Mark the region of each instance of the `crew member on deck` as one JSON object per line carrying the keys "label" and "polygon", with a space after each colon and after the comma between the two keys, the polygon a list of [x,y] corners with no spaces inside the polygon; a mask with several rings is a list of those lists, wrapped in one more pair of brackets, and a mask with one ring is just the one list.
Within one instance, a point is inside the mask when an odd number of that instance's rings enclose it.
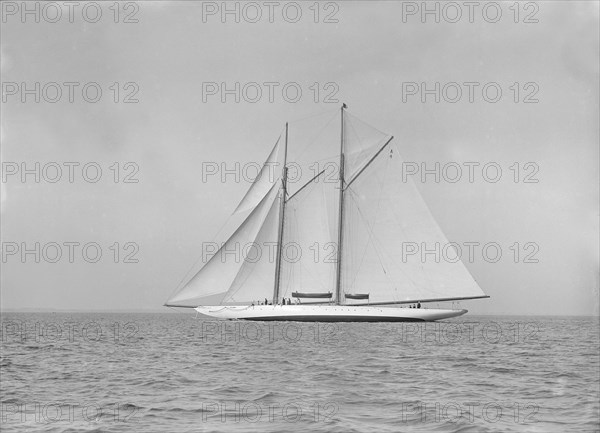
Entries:
{"label": "crew member on deck", "polygon": [[419,308],[421,308],[420,300],[417,304],[417,308],[421,309]]}

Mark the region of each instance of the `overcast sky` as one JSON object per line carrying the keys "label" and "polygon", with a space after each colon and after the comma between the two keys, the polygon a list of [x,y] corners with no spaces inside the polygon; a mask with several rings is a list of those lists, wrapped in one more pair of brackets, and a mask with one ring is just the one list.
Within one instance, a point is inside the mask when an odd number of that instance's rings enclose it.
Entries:
{"label": "overcast sky", "polygon": [[[95,9],[75,10],[71,24],[66,5],[57,23],[54,10],[40,11],[40,20],[3,5],[1,40],[3,97],[2,108],[2,308],[105,309],[158,309],[201,254],[200,243],[213,240],[248,188],[249,182],[204,175],[207,161],[228,166],[264,161],[286,122],[337,109],[345,101],[353,114],[391,135],[405,161],[433,165],[455,163],[464,168],[462,179],[452,184],[445,175],[439,182],[412,176],[433,214],[451,242],[499,243],[503,256],[497,263],[486,262],[479,249],[467,267],[490,299],[461,303],[475,314],[598,314],[599,129],[598,2],[549,1],[515,9],[512,2],[499,2],[502,16],[495,22],[497,9],[476,7],[470,23],[468,7],[461,6],[462,17],[454,23],[457,10],[440,6],[440,23],[432,15],[420,16],[420,2],[354,1],[321,4],[317,18],[311,2],[300,2],[302,16],[294,23],[295,8],[280,1],[269,23],[269,9],[262,5],[262,19],[251,24],[257,10],[242,9],[239,24],[232,15],[211,14],[222,2],[145,2],[116,13],[104,2],[100,19],[93,24]],[[263,95],[255,102],[252,88],[236,103],[233,95],[203,94],[214,81],[234,89],[235,83],[278,83],[269,102],[268,86],[261,84]],[[63,258],[50,264],[51,246],[36,264],[34,255],[6,254],[13,246],[33,248],[37,241],[42,246],[55,242],[62,245]],[[76,245],[72,264],[63,242],[98,243],[103,253],[97,263],[88,263]],[[24,161],[29,168],[48,166],[38,184],[32,175],[9,174]],[[97,103],[87,102],[81,94],[85,83],[97,83],[103,94]],[[489,162],[503,170],[497,183],[486,180],[480,168]],[[440,103],[434,103],[434,95],[423,95],[408,83],[425,83],[430,90],[440,83]],[[94,177],[94,165],[102,168],[102,178],[94,184],[82,178],[82,165],[92,163],[87,175]],[[39,104],[21,86],[33,89],[40,82]],[[487,102],[481,92],[487,82],[487,100],[495,99],[497,87],[503,92],[497,102]],[[465,161],[478,163],[471,183]],[[63,178],[52,184],[56,164],[63,168]],[[77,163],[71,184],[65,163]],[[281,90],[286,83],[293,83],[286,101]],[[303,92],[298,102],[290,102],[298,86]],[[122,263],[130,251],[139,263]],[[63,97],[56,96],[52,82],[59,83]],[[89,100],[95,97],[95,86],[87,86]],[[446,83],[459,83],[463,94],[457,98],[455,86]],[[473,84],[473,103],[469,99],[467,82]],[[523,263],[530,252],[537,263]],[[114,264],[115,241],[121,254]],[[73,89],[73,102],[69,102],[68,85]],[[127,174],[138,183],[124,183]]]}

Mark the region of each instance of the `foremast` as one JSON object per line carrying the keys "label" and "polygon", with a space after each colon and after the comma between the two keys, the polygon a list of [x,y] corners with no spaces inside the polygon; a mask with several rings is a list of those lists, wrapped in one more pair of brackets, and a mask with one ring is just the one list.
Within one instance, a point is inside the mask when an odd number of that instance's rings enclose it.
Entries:
{"label": "foremast", "polygon": [[340,150],[339,167],[338,171],[339,175],[339,201],[338,224],[337,260],[336,263],[336,280],[335,301],[337,305],[341,305],[341,269],[343,233],[343,229],[344,191],[344,115],[344,111],[347,107],[345,103],[343,103],[340,112],[341,121],[340,144]]}
{"label": "foremast", "polygon": [[288,138],[288,124],[286,121],[285,130],[284,155],[283,166],[282,183],[280,203],[280,214],[277,244],[277,253],[274,288],[273,299],[272,301],[274,305],[278,303],[279,299],[281,272],[281,265],[283,250],[282,241],[283,239],[285,211],[287,198],[287,160]]}

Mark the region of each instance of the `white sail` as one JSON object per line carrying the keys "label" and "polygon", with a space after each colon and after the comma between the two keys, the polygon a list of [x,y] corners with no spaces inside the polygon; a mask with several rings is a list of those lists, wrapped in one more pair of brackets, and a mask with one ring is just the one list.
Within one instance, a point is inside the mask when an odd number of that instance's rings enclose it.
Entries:
{"label": "white sail", "polygon": [[291,297],[294,292],[310,293],[314,294],[321,293],[335,293],[337,226],[336,216],[337,210],[337,184],[333,182],[327,182],[324,176],[319,176],[287,201],[282,243],[283,251],[281,269],[280,296],[285,297]]}
{"label": "white sail", "polygon": [[[449,243],[411,180],[402,178],[402,162],[396,150],[385,149],[355,180],[345,191],[344,226],[344,245],[342,253],[342,289],[344,293],[370,293],[369,302],[390,302],[485,296],[463,264],[449,247]],[[432,250],[439,248],[439,257],[429,253],[422,257],[423,249]]]}
{"label": "white sail", "polygon": [[242,265],[234,281],[222,300],[220,304],[246,304],[255,301],[267,299],[271,300],[274,288],[278,227],[277,223],[279,214],[281,194],[273,202],[265,220],[253,243],[247,246]]}
{"label": "white sail", "polygon": [[262,167],[260,172],[254,180],[250,188],[240,202],[234,212],[234,214],[243,212],[253,208],[262,200],[274,184],[280,179],[282,167],[279,164],[279,155],[280,143],[282,140],[280,136]]}
{"label": "white sail", "polygon": [[276,185],[273,185],[270,190],[240,226],[224,244],[186,284],[167,301],[167,305],[193,307],[200,305],[219,305],[230,289],[244,262],[241,257],[242,252],[245,247],[255,241],[271,209],[277,193]]}

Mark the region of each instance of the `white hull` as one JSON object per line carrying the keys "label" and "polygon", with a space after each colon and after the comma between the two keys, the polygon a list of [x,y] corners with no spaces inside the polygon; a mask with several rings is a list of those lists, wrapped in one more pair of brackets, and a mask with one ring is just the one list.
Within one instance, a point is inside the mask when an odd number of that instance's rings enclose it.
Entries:
{"label": "white hull", "polygon": [[383,322],[406,321],[431,321],[456,317],[468,312],[464,309],[460,310],[420,308],[410,308],[367,306],[332,305],[256,305],[254,306],[201,306],[194,308],[197,312],[214,318],[232,320],[279,321],[333,322]]}

